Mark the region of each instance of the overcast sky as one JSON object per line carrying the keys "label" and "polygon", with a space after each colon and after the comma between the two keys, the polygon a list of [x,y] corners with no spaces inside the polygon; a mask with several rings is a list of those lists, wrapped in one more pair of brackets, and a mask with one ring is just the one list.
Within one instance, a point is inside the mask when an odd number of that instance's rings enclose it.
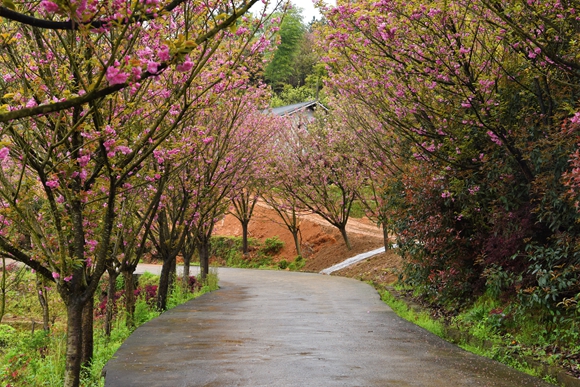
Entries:
{"label": "overcast sky", "polygon": [[313,16],[317,19],[322,18],[319,12],[314,6],[312,0],[291,0],[292,4],[302,9],[302,14],[304,23],[307,24],[312,20]]}
{"label": "overcast sky", "polygon": [[[319,20],[321,16],[317,9],[315,9],[314,5],[312,0],[291,0],[292,4],[302,9],[303,23],[308,24],[312,19],[314,17]],[[336,4],[336,0],[325,0],[327,4],[332,4],[332,5]],[[257,2],[255,6],[251,9],[253,10],[258,8],[263,3]]]}

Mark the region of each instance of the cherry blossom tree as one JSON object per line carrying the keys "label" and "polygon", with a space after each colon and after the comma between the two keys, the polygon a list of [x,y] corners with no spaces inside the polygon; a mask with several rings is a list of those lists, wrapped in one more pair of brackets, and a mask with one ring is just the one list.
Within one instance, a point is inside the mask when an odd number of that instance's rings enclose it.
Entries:
{"label": "cherry blossom tree", "polygon": [[[200,98],[242,63],[241,58],[259,53],[265,39],[252,40],[252,33],[260,28],[260,20],[242,20],[242,15],[255,1],[238,4],[213,3],[194,6],[188,2],[145,4],[116,3],[111,5],[94,2],[67,6],[46,1],[41,3],[19,3],[16,9],[0,8],[5,21],[0,28],[3,48],[1,55],[3,104],[0,111],[2,151],[2,169],[0,176],[3,224],[22,237],[8,238],[8,234],[0,235],[0,247],[6,255],[26,264],[57,285],[57,289],[67,308],[67,345],[65,386],[78,386],[81,364],[89,362],[92,355],[92,298],[111,255],[111,243],[119,209],[119,194],[144,176],[137,176],[154,152],[192,113]],[[212,64],[211,59],[224,46],[228,54]],[[30,246],[21,243],[22,238],[31,238]]]}
{"label": "cherry blossom tree", "polygon": [[[2,107],[0,122],[51,113],[82,106],[159,75],[171,67],[191,68],[200,56],[211,52],[207,43],[218,40],[223,30],[230,28],[235,29],[236,21],[250,9],[258,0],[238,2],[214,2],[194,4],[184,0],[107,4],[97,1],[83,3],[67,4],[47,0],[40,2],[5,2],[0,8],[0,14],[6,22],[2,26],[2,39],[6,50],[3,56],[4,70],[4,93],[14,94]],[[50,81],[51,74],[71,74],[71,70],[75,75],[62,84]],[[28,44],[15,44],[24,40]],[[241,34],[248,28],[242,27]]]}
{"label": "cherry blossom tree", "polygon": [[297,256],[302,256],[300,227],[302,216],[311,212],[304,209],[303,207],[293,194],[293,192],[284,191],[283,188],[279,188],[269,187],[269,189],[262,193],[262,198],[278,215],[284,225],[292,235]]}
{"label": "cherry blossom tree", "polygon": [[357,154],[353,149],[349,132],[343,130],[342,126],[329,115],[307,124],[301,123],[292,125],[285,134],[285,145],[280,144],[277,150],[279,153],[275,165],[277,172],[277,184],[286,192],[292,192],[294,196],[304,207],[323,218],[340,231],[346,245],[350,250],[351,246],[346,230],[346,226],[357,191],[363,182],[363,165]]}
{"label": "cherry blossom tree", "polygon": [[[484,1],[444,1],[425,4],[397,1],[348,3],[326,11],[328,23],[319,27],[331,78],[328,85],[340,96],[340,109],[349,113],[349,125],[362,143],[368,144],[376,164],[385,167],[385,179],[398,176],[389,191],[402,211],[392,212],[397,223],[399,242],[408,249],[410,262],[408,276],[429,289],[445,290],[452,300],[454,288],[467,294],[485,284],[490,266],[522,275],[520,286],[535,290],[533,299],[545,299],[537,282],[537,266],[530,267],[530,260],[537,262],[531,252],[543,251],[548,240],[557,262],[540,261],[549,271],[560,264],[567,268],[574,267],[574,258],[561,247],[578,234],[576,221],[564,197],[563,174],[573,148],[561,128],[578,109],[573,101],[576,95],[577,62],[573,54],[577,38],[575,4],[553,1],[506,4]],[[469,290],[456,286],[452,278],[466,278],[478,285]],[[572,287],[560,292],[555,286],[552,290],[565,298]],[[447,254],[453,251],[465,251],[464,255]]]}
{"label": "cherry blossom tree", "polygon": [[248,254],[248,226],[253,214],[254,209],[260,197],[257,187],[250,182],[247,187],[240,192],[231,197],[233,209],[228,212],[241,222],[240,223],[242,227],[242,252],[244,255]]}
{"label": "cherry blossom tree", "polygon": [[209,244],[215,221],[225,214],[229,206],[228,199],[237,197],[247,189],[249,179],[255,172],[264,151],[264,145],[276,126],[277,118],[263,114],[262,109],[266,106],[264,88],[249,87],[231,93],[225,102],[214,105],[199,114],[192,132],[192,138],[197,138],[199,152],[189,164],[192,178],[190,188],[195,194],[190,206],[193,214],[190,220],[199,254],[202,279],[209,273]]}

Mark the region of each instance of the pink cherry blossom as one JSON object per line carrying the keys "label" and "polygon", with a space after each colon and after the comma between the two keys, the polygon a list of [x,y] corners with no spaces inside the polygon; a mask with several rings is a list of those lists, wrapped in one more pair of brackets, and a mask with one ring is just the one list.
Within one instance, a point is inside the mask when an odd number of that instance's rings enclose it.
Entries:
{"label": "pink cherry blossom", "polygon": [[51,1],[47,0],[42,0],[40,4],[44,9],[47,13],[55,13],[59,10],[59,6],[55,3]]}
{"label": "pink cherry blossom", "polygon": [[51,189],[55,189],[59,187],[59,183],[58,179],[54,178],[55,179],[49,180],[46,182],[46,186]]}
{"label": "pink cherry blossom", "polygon": [[193,67],[193,63],[189,58],[184,62],[176,66],[176,70],[180,72],[186,72],[190,71]]}
{"label": "pink cherry blossom", "polygon": [[128,75],[117,68],[112,66],[110,66],[107,70],[106,75],[107,81],[108,81],[110,85],[122,84],[126,82],[128,78]]}

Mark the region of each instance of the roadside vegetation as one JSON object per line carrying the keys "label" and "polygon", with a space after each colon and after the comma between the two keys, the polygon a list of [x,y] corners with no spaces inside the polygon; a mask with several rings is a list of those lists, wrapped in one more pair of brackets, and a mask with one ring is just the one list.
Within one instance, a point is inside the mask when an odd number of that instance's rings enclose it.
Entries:
{"label": "roadside vegetation", "polygon": [[[50,321],[48,330],[44,330],[42,324],[42,311],[38,301],[37,287],[29,285],[35,283],[36,276],[28,269],[15,267],[9,268],[11,288],[7,293],[8,301],[5,317],[9,323],[0,325],[0,383],[4,386],[60,386],[64,381],[66,339],[65,320],[66,314],[53,289],[45,287],[44,290],[50,306]],[[114,313],[111,332],[107,334],[105,330],[105,320],[106,306],[109,301],[107,295],[107,277],[102,280],[100,297],[95,302],[94,356],[90,364],[82,369],[80,385],[86,387],[104,386],[102,369],[123,342],[136,328],[160,314],[156,307],[157,286],[160,276],[146,273],[140,276],[138,285],[135,290],[136,299],[134,318],[134,327],[128,327],[123,309],[124,297],[124,284],[119,280],[112,298]],[[185,289],[180,286],[174,286],[168,298],[167,308],[169,309],[217,288],[217,277],[212,272],[203,286],[193,277],[189,278],[190,287]]]}
{"label": "roadside vegetation", "polygon": [[[563,331],[550,331],[544,322],[524,309],[509,302],[502,302],[485,294],[461,311],[455,314],[426,302],[418,293],[407,287],[397,285],[393,287],[382,284],[372,283],[381,294],[381,299],[386,303],[401,317],[469,351],[503,363],[509,366],[557,385],[564,383],[562,372],[569,374],[571,379],[580,377],[580,350],[574,325]],[[553,325],[561,327],[562,323]]]}
{"label": "roadside vegetation", "polygon": [[294,260],[290,261],[283,259],[278,262],[274,261],[274,257],[278,254],[285,244],[276,236],[266,239],[262,242],[254,238],[248,238],[248,244],[249,248],[246,254],[243,253],[243,240],[241,237],[219,236],[213,236],[210,241],[211,249],[211,254],[214,263],[223,266],[241,268],[245,268],[298,271],[303,267],[306,261],[303,257],[297,256]]}

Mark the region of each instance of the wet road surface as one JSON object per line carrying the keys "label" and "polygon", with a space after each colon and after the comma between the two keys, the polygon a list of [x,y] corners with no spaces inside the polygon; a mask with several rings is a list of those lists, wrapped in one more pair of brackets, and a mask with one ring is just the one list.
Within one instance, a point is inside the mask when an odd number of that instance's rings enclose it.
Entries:
{"label": "wet road surface", "polygon": [[351,279],[304,273],[234,269],[219,269],[221,289],[180,306],[143,325],[129,337],[106,367],[106,387],[156,386],[171,387],[200,386],[265,386],[272,387],[341,386],[382,387],[428,386],[432,387],[485,386],[491,387],[550,386],[546,383],[492,361],[469,353],[396,316],[370,285]]}

